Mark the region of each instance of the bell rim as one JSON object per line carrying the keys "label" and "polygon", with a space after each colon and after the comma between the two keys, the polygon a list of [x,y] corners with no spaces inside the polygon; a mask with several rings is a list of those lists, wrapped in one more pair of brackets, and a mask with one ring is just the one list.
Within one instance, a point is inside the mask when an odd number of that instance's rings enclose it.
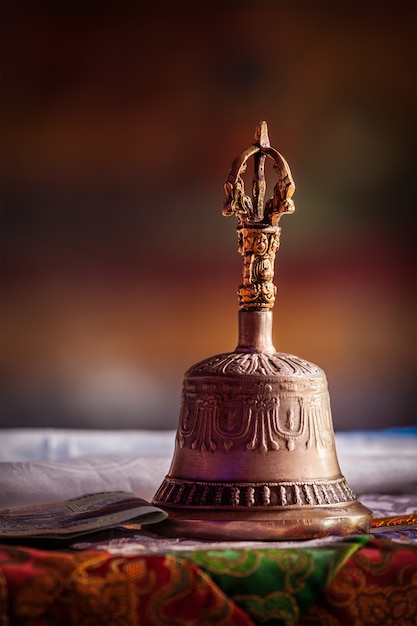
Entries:
{"label": "bell rim", "polygon": [[215,511],[212,506],[207,512],[197,508],[182,509],[159,504],[169,514],[167,519],[152,526],[154,533],[167,537],[181,537],[211,540],[228,541],[232,540],[241,541],[307,540],[329,536],[346,536],[354,534],[367,534],[371,530],[372,512],[357,500],[350,503],[344,503],[340,506],[326,505],[307,507],[294,506],[289,510],[277,510],[279,507],[272,507],[267,511],[252,510],[248,518],[248,511]]}

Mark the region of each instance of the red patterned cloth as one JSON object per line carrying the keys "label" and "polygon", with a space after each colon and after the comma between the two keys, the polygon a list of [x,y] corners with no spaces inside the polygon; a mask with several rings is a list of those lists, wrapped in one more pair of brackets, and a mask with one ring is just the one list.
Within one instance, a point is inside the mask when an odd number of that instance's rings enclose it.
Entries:
{"label": "red patterned cloth", "polygon": [[192,564],[172,555],[150,556],[113,557],[102,551],[91,551],[79,553],[49,552],[35,549],[1,546],[0,557],[2,563],[0,581],[1,597],[0,626],[140,626],[165,626],[203,624],[253,626],[252,620],[223,593],[204,572]]}
{"label": "red patterned cloth", "polygon": [[297,626],[415,626],[417,622],[417,547],[379,539],[370,541],[351,556],[327,588],[324,595]]}

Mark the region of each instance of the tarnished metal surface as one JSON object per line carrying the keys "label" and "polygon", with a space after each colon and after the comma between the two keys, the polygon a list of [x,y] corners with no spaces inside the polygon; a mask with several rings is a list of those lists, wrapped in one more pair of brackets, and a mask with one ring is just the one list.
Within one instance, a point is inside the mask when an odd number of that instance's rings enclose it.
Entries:
{"label": "tarnished metal surface", "polygon": [[[243,282],[239,289],[239,342],[234,352],[216,355],[193,366],[185,373],[175,451],[170,470],[152,501],[168,512],[170,518],[157,527],[162,534],[210,538],[297,539],[316,537],[333,533],[345,534],[369,530],[372,513],[359,503],[342,474],[337,460],[326,376],[320,368],[296,356],[276,352],[272,342],[272,310],[276,289],[273,280],[275,254],[279,244],[280,229],[278,222],[282,214],[295,211],[291,197],[295,188],[289,167],[285,160],[269,143],[266,123],[262,122],[257,128],[253,145],[242,153],[233,163],[225,185],[226,197],[223,214],[237,216],[238,250],[244,256]],[[264,202],[266,187],[263,163],[268,156],[273,159],[278,175],[272,198]],[[249,157],[254,157],[255,167],[251,198],[246,195],[242,175]]]}

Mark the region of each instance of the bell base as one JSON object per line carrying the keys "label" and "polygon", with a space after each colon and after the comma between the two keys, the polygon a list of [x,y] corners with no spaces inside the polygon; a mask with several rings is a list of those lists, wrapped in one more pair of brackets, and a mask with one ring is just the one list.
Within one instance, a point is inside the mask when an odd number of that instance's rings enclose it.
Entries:
{"label": "bell base", "polygon": [[182,510],[166,508],[169,518],[152,526],[152,532],[167,537],[177,537],[226,541],[234,540],[241,541],[303,540],[335,535],[342,536],[352,534],[360,534],[369,532],[372,519],[372,512],[357,501],[336,506],[308,507],[295,507],[291,510],[279,510],[242,512],[218,511],[214,509],[206,510]]}

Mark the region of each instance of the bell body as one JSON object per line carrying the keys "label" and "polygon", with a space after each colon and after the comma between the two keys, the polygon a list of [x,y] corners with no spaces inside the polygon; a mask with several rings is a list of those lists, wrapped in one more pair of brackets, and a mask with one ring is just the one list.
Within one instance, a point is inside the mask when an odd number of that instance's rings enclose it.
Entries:
{"label": "bell body", "polygon": [[372,513],[359,503],[341,472],[336,454],[330,404],[326,376],[320,368],[298,357],[276,352],[272,342],[272,311],[239,311],[239,343],[235,352],[216,355],[191,367],[185,374],[175,451],[169,472],[152,502],[168,511],[169,519],[159,525],[159,531],[166,534],[225,539],[303,539],[338,533],[345,534],[369,530]]}

